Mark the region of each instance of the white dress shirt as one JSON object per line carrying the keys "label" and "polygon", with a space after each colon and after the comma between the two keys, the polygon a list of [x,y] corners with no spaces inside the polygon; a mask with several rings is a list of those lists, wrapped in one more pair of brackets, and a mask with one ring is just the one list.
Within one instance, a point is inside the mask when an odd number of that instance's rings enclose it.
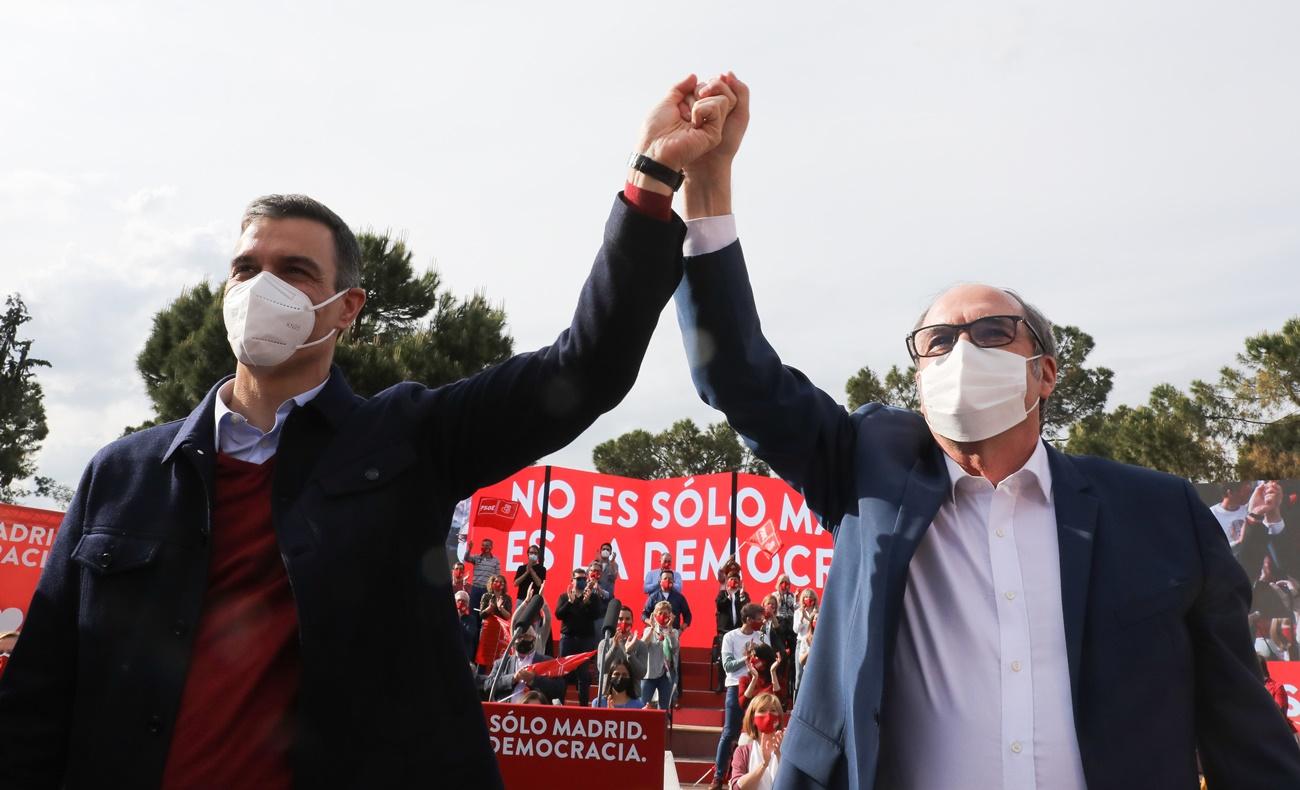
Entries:
{"label": "white dress shirt", "polygon": [[994,487],[983,477],[972,477],[945,455],[951,489],[911,560],[892,665],[887,672],[881,727],[881,774],[886,786],[900,790],[942,788],[1002,788],[1006,790],[1086,790],[1075,730],[1062,610],[1060,564],[1051,477],[1045,446],[1040,442],[1025,466]]}
{"label": "white dress shirt", "polygon": [[234,383],[233,378],[220,388],[214,406],[215,426],[214,430],[215,444],[219,452],[239,460],[260,465],[275,455],[283,424],[293,409],[309,402],[323,389],[328,379],[315,387],[284,402],[276,409],[274,426],[265,433],[249,423],[244,416],[231,410],[229,405]]}

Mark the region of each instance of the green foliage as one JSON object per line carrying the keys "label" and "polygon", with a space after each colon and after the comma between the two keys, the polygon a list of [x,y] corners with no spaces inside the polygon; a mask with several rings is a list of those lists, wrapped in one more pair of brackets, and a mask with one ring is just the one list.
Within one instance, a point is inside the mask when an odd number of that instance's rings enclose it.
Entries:
{"label": "green foliage", "polygon": [[681,419],[663,432],[655,435],[643,430],[634,430],[597,445],[593,451],[593,464],[600,473],[643,479],[658,479],[736,471],[770,476],[770,469],[743,445],[735,431],[725,422],[714,423],[701,430],[691,419]]}
{"label": "green foliage", "polygon": [[845,389],[850,410],[855,410],[868,403],[875,402],[906,409],[919,410],[919,399],[915,385],[916,365],[911,365],[905,371],[894,364],[886,374],[883,384],[870,367],[864,366],[847,381]]}
{"label": "green foliage", "polygon": [[1043,435],[1056,438],[1068,432],[1071,426],[1089,417],[1102,413],[1113,384],[1113,372],[1106,367],[1088,368],[1084,363],[1095,346],[1093,337],[1076,326],[1053,326],[1057,349],[1058,376],[1054,393],[1042,404],[1041,422]]}
{"label": "green foliage", "polygon": [[35,369],[49,366],[48,362],[31,356],[32,339],[19,339],[20,327],[32,320],[20,295],[14,294],[6,297],[4,314],[0,317],[0,499],[11,500],[28,493],[14,488],[16,482],[30,477],[35,471],[34,457],[48,432],[43,404],[43,391],[35,376]]}
{"label": "green foliage", "polygon": [[[504,309],[491,305],[481,293],[461,299],[440,289],[440,278],[434,270],[417,275],[405,243],[388,235],[363,232],[357,236],[362,251],[361,280],[368,302],[354,325],[338,342],[334,358],[357,393],[368,396],[406,379],[434,386],[455,381],[511,356],[514,344],[506,330]],[[235,370],[235,360],[227,341],[221,310],[221,292],[204,282],[186,291],[154,318],[154,328],[136,362],[158,416],[130,431],[186,416],[217,381]]]}
{"label": "green foliage", "polygon": [[1300,479],[1300,416],[1290,416],[1264,426],[1258,431],[1245,438],[1238,449],[1237,462],[1237,475],[1243,479]]}
{"label": "green foliage", "polygon": [[1233,476],[1228,448],[1215,432],[1213,420],[1207,419],[1203,406],[1171,385],[1163,384],[1154,388],[1146,405],[1134,407],[1123,405],[1108,413],[1094,413],[1071,426],[1066,449],[1069,453],[1095,455],[1168,472],[1194,480],[1222,480]]}

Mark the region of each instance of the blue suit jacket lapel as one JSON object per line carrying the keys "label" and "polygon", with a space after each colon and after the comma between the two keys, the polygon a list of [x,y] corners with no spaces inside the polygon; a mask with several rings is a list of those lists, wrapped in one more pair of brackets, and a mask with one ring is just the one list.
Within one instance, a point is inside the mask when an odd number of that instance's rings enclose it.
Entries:
{"label": "blue suit jacket lapel", "polygon": [[1052,477],[1060,559],[1062,608],[1073,699],[1077,700],[1089,585],[1092,573],[1092,554],[1098,519],[1098,500],[1088,492],[1089,485],[1068,457],[1056,450],[1049,444],[1047,448]]}

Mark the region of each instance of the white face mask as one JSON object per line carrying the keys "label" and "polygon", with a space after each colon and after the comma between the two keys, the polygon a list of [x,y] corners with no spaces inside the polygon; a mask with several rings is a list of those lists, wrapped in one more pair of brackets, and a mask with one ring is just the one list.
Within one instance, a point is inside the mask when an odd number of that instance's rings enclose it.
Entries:
{"label": "white face mask", "polygon": [[1019,424],[1038,406],[1038,400],[1027,410],[1023,407],[1026,390],[1025,364],[1042,356],[1026,357],[996,348],[982,348],[960,337],[951,352],[930,362],[919,374],[920,393],[927,422],[935,433],[957,442],[976,442],[995,436]]}
{"label": "white face mask", "polygon": [[299,349],[316,345],[325,341],[334,334],[336,329],[309,344],[305,342],[314,329],[315,319],[314,312],[341,297],[347,289],[314,306],[306,294],[267,271],[263,272],[230,288],[224,296],[223,316],[230,346],[242,364],[259,367],[270,367],[283,363]]}
{"label": "white face mask", "polygon": [[608,550],[602,550],[600,554],[603,559],[609,559],[610,555],[610,551]]}

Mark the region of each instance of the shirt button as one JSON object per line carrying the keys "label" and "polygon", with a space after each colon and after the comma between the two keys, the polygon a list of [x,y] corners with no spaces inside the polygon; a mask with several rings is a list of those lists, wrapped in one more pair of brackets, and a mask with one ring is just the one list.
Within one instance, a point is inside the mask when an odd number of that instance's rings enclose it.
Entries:
{"label": "shirt button", "polygon": [[368,481],[376,481],[380,477],[380,473],[378,469],[372,467],[365,470],[363,474],[364,478]]}
{"label": "shirt button", "polygon": [[1004,593],[1005,598],[1009,601],[1015,600],[1016,596],[1016,591],[1008,591]]}
{"label": "shirt button", "polygon": [[1003,528],[999,528],[994,532],[999,539],[1005,537],[1005,532]]}
{"label": "shirt button", "polygon": [[1011,668],[1013,672],[1020,672],[1022,668],[1021,661],[1013,661],[1011,664]]}
{"label": "shirt button", "polygon": [[187,623],[183,620],[177,620],[173,623],[172,630],[173,634],[177,637],[183,637],[187,632]]}
{"label": "shirt button", "polygon": [[160,716],[154,715],[149,718],[146,725],[146,728],[149,733],[153,735],[159,735],[162,730],[162,721]]}
{"label": "shirt button", "polygon": [[1017,741],[1013,741],[1010,746],[1011,751],[1017,754],[1021,753],[1023,748],[1021,742]]}

